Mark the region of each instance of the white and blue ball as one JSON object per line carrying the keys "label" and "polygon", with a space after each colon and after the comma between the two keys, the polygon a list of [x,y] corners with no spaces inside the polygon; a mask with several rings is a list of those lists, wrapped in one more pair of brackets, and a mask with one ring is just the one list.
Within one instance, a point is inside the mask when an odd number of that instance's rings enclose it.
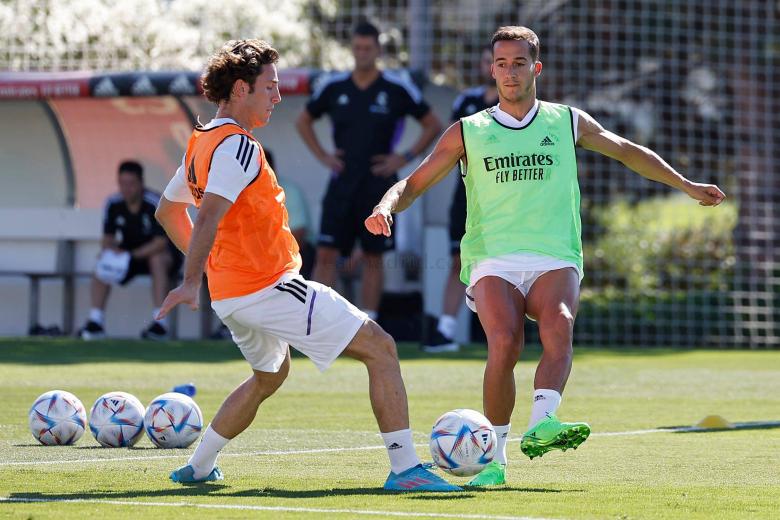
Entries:
{"label": "white and blue ball", "polygon": [[434,462],[445,471],[456,476],[468,476],[477,474],[495,457],[497,442],[495,431],[489,420],[477,411],[466,409],[458,409],[446,413],[437,419],[433,427],[430,439],[430,449]]}
{"label": "white and blue ball", "polygon": [[110,392],[98,398],[91,409],[89,422],[90,430],[97,441],[104,447],[129,447],[135,445],[142,436],[144,411],[143,405],[135,396],[124,392]]}
{"label": "white and blue ball", "polygon": [[152,401],[147,408],[144,420],[145,430],[152,443],[161,448],[185,448],[191,445],[200,435],[203,425],[202,411],[191,397],[180,393],[170,392],[159,396]]}
{"label": "white and blue ball", "polygon": [[29,412],[28,422],[31,433],[42,445],[69,445],[75,443],[83,434],[86,428],[87,418],[84,406],[76,396],[68,392],[60,390],[53,390],[43,394],[35,400]]}

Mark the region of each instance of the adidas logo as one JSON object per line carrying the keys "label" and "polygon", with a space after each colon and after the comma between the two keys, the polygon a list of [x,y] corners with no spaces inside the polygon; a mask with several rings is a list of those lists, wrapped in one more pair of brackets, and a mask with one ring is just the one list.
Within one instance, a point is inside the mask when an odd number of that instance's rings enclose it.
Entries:
{"label": "adidas logo", "polygon": [[188,95],[194,95],[196,92],[194,86],[185,74],[179,74],[169,85],[169,92],[173,94]]}
{"label": "adidas logo", "polygon": [[403,448],[403,446],[397,443],[394,442],[388,446],[387,449],[390,450],[394,450]]}
{"label": "adidas logo", "polygon": [[119,91],[111,80],[107,77],[97,83],[93,90],[93,95],[100,97],[111,97],[119,95]]}
{"label": "adidas logo", "polygon": [[499,141],[497,137],[495,135],[491,134],[485,139],[484,144],[491,144],[498,143]]}
{"label": "adidas logo", "polygon": [[147,76],[142,76],[132,85],[130,91],[132,95],[137,96],[152,96],[157,94],[157,90],[152,83],[151,79]]}
{"label": "adidas logo", "polygon": [[544,395],[538,395],[534,397],[534,401],[536,402],[537,401],[546,399]]}
{"label": "adidas logo", "polygon": [[543,140],[540,142],[540,146],[553,146],[555,143],[551,140],[549,136],[545,136]]}

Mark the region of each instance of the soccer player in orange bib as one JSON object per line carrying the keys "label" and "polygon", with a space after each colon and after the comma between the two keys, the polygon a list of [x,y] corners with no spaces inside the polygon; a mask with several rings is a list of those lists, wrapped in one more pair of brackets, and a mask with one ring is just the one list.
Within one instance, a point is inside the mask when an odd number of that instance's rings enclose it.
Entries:
{"label": "soccer player in orange bib", "polygon": [[[263,40],[252,39],[228,42],[211,57],[201,80],[206,97],[218,106],[215,119],[194,129],[181,165],[164,192],[155,215],[177,247],[186,253],[183,283],[168,294],[161,308],[160,318],[178,304],[186,304],[195,310],[204,268],[207,274],[213,309],[230,330],[233,339],[253,369],[252,375],[227,396],[188,462],[169,476],[174,482],[187,483],[220,480],[224,477],[215,464],[219,451],[252,423],[260,404],[280,387],[290,370],[289,344],[311,359],[323,371],[341,354],[363,361],[368,370],[370,401],[390,458],[391,471],[383,488],[402,491],[457,491],[461,490],[423,468],[416,454],[409,425],[407,399],[393,338],[371,319],[329,287],[303,279],[298,273],[301,263],[298,246],[288,226],[285,195],[251,130],[268,124],[275,105],[281,101],[276,66],[279,53]],[[186,211],[191,203],[200,208],[194,226]]]}

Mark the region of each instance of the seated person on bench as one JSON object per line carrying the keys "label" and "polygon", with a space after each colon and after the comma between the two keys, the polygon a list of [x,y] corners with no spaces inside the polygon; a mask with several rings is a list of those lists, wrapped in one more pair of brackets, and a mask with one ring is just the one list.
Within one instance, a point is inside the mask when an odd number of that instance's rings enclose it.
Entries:
{"label": "seated person on bench", "polygon": [[137,161],[124,161],[119,165],[118,174],[119,193],[108,198],[105,208],[101,252],[91,284],[91,307],[87,321],[78,333],[81,338],[87,340],[99,339],[105,336],[104,323],[104,311],[112,285],[125,285],[138,274],[150,274],[152,279],[152,295],[154,306],[148,327],[141,332],[142,339],[163,340],[169,337],[168,327],[165,319],[158,321],[154,319],[169,289],[169,279],[181,266],[181,256],[174,250],[154,216],[160,195],[144,188],[142,167]]}

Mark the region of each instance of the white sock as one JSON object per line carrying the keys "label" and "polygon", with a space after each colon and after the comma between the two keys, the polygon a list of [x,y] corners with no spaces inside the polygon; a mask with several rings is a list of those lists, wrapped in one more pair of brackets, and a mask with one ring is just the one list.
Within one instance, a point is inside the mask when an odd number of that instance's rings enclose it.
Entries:
{"label": "white sock", "polygon": [[439,318],[438,325],[438,330],[441,334],[450,339],[454,338],[457,322],[456,317],[449,315],[443,315]]}
{"label": "white sock", "polygon": [[378,316],[378,312],[373,310],[363,310],[363,311],[371,320],[376,321]]}
{"label": "white sock", "polygon": [[104,317],[104,310],[97,308],[91,308],[89,312],[89,320],[94,322],[100,325],[103,325]]}
{"label": "white sock", "polygon": [[494,426],[497,439],[497,447],[494,460],[499,463],[505,465],[507,464],[506,445],[511,427],[511,423],[503,426]]}
{"label": "white sock", "polygon": [[384,433],[381,434],[388,452],[390,460],[392,473],[398,474],[415,466],[421,463],[416,453],[414,446],[411,428],[397,431]]}
{"label": "white sock", "polygon": [[531,413],[531,417],[529,423],[529,429],[533,427],[549,413],[554,414],[559,406],[562,398],[560,393],[554,390],[548,389],[536,389],[533,395],[533,401]]}
{"label": "white sock", "polygon": [[231,440],[227,439],[218,434],[209,424],[198,445],[195,451],[191,456],[188,462],[194,468],[194,476],[197,480],[208,475],[214,468],[219,451]]}
{"label": "white sock", "polygon": [[159,307],[153,309],[152,314],[152,318],[153,320],[167,328],[168,319],[168,315],[163,318],[158,320],[156,317],[159,313],[160,309]]}

